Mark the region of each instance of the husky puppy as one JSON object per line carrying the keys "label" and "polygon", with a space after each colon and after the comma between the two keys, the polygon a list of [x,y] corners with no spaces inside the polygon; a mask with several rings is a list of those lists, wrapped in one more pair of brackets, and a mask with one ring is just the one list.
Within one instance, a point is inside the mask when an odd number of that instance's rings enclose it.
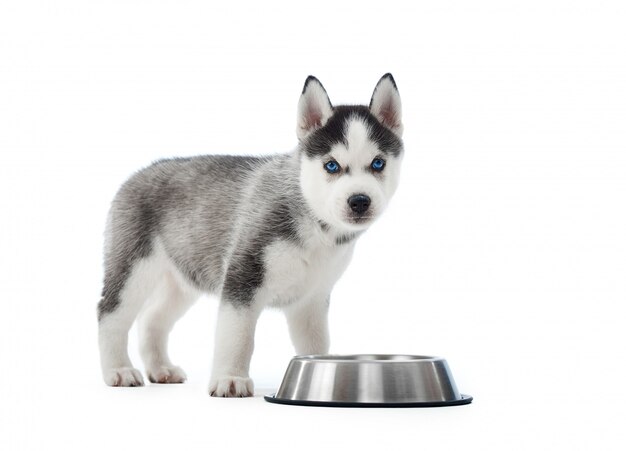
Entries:
{"label": "husky puppy", "polygon": [[292,153],[261,157],[227,156],[201,156],[158,161],[132,176],[121,188],[112,203],[106,228],[104,288],[98,307],[99,342],[103,380],[110,386],[143,386],[142,374],[132,366],[127,350],[129,328],[138,320],[141,353],[148,379],[154,383],[181,383],[187,379],[182,369],[172,364],[167,351],[168,336],[175,323],[203,292],[220,295],[213,368],[208,392],[215,397],[253,396],[253,382],[248,376],[257,319],[266,306],[283,309],[297,355],[328,353],[329,337],[327,318],[331,290],[351,259],[356,239],[384,211],[397,186],[403,152],[400,97],[393,77],[386,73],[376,85],[369,106],[332,106],[323,85],[313,76],[307,78],[297,107],[297,147]]}

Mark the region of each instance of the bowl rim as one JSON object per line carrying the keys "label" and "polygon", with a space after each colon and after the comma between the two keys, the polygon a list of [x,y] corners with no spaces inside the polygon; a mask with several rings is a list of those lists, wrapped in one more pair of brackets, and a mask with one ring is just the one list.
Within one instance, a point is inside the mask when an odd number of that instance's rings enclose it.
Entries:
{"label": "bowl rim", "polygon": [[432,356],[405,354],[377,354],[324,354],[298,355],[293,357],[292,360],[293,361],[343,363],[353,363],[357,364],[368,363],[397,363],[436,362],[445,361],[445,359],[436,356]]}

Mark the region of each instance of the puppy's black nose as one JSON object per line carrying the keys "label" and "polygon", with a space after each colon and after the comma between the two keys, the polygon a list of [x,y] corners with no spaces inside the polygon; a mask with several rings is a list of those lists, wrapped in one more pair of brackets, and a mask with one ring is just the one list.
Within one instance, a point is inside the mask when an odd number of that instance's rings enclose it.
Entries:
{"label": "puppy's black nose", "polygon": [[362,214],[367,211],[371,203],[370,197],[364,194],[355,194],[348,199],[348,203],[352,211],[359,214]]}

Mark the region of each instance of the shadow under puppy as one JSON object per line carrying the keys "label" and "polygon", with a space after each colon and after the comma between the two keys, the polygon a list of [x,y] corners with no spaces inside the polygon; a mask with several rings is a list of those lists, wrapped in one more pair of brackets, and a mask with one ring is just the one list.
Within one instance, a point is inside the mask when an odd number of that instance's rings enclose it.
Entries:
{"label": "shadow under puppy", "polygon": [[351,259],[356,239],[384,210],[397,187],[403,153],[401,103],[392,74],[385,74],[376,85],[369,106],[332,106],[323,85],[313,76],[307,78],[298,104],[297,125],[298,147],[291,153],[260,157],[216,155],[161,160],[133,175],[120,189],[111,205],[105,235],[105,272],[103,292],[98,306],[99,344],[103,379],[110,386],[142,386],[143,378],[130,362],[127,349],[129,328],[138,319],[141,354],[149,381],[157,383],[180,383],[186,380],[185,372],[171,362],[167,352],[168,336],[175,323],[203,292],[220,295],[213,368],[209,388],[211,396],[252,396],[254,387],[249,375],[257,319],[265,306],[283,309],[297,355],[328,353],[329,339],[327,316],[331,290]]}

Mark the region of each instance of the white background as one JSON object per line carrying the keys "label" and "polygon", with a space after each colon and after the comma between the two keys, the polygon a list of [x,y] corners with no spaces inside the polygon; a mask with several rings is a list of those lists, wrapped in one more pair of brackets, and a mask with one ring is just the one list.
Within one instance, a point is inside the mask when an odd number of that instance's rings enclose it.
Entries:
{"label": "white background", "polygon": [[[625,306],[626,292],[626,9],[623,2],[587,1],[289,2],[133,1],[6,1],[0,3],[0,302],[0,449],[222,449],[371,447],[429,449],[583,450],[625,449]],[[378,77],[390,70],[397,80],[404,106],[406,156],[400,188],[387,213],[358,243],[353,263],[334,290],[331,307],[333,353],[380,352],[444,355],[462,392],[475,396],[473,405],[447,409],[357,410],[288,407],[266,404],[262,398],[223,400],[207,396],[217,300],[203,298],[177,326],[170,345],[173,357],[189,374],[188,385],[119,389],[104,387],[98,365],[95,309],[101,286],[102,231],[108,205],[117,188],[132,172],[158,158],[206,153],[265,153],[290,151],[295,145],[295,107],[306,75],[314,74],[322,81],[334,103],[367,103]],[[260,395],[274,391],[293,352],[281,314],[267,311],[260,320],[251,372]],[[134,332],[132,354],[138,366]]]}

